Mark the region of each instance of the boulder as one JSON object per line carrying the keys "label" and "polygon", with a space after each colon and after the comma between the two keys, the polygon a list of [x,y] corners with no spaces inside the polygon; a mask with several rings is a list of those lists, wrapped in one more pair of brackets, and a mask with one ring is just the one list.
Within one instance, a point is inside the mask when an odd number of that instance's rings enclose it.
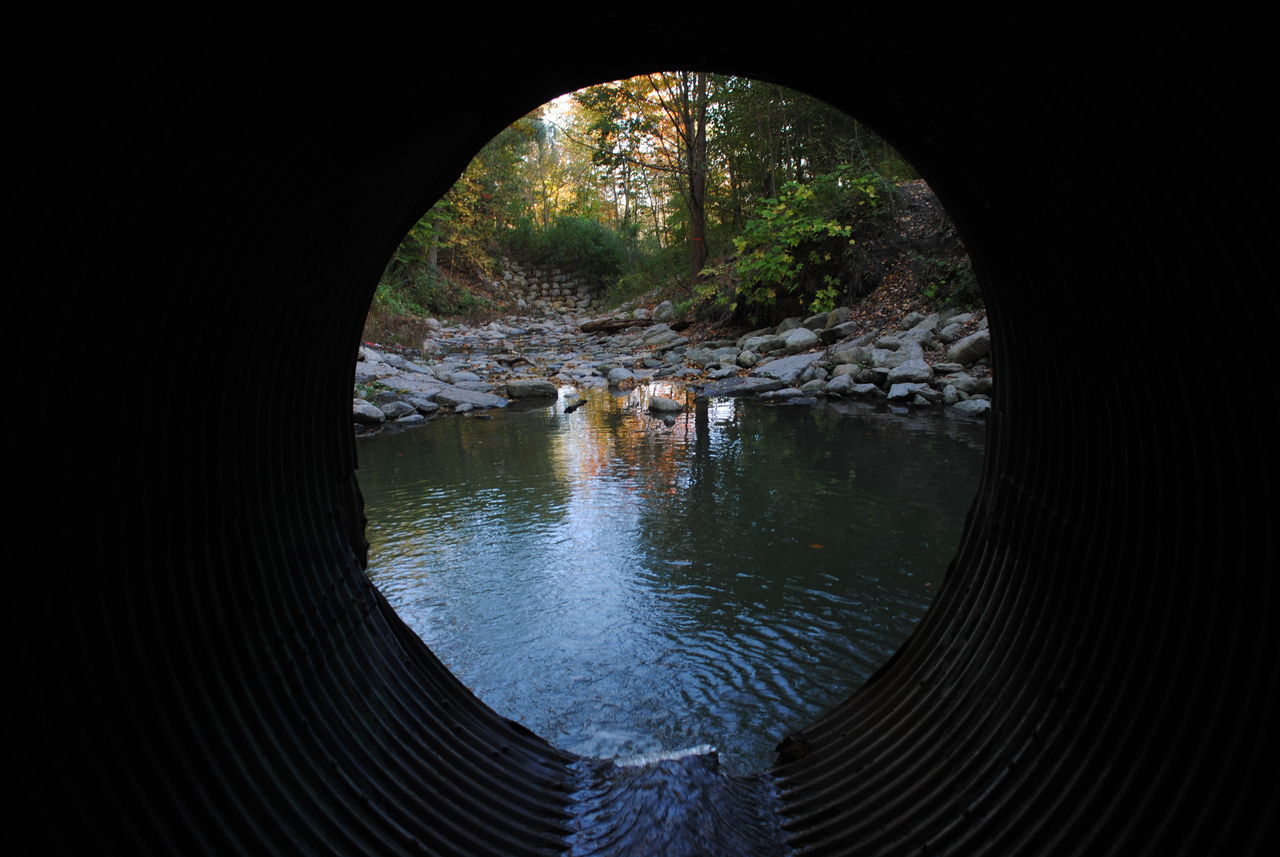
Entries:
{"label": "boulder", "polygon": [[837,342],[856,333],[858,325],[853,322],[844,322],[839,324],[833,325],[819,332],[819,338],[824,344],[828,344]]}
{"label": "boulder", "polygon": [[670,398],[659,396],[654,396],[649,399],[648,410],[659,413],[676,413],[681,412],[685,409],[683,404]]}
{"label": "boulder", "polygon": [[556,385],[549,381],[541,379],[514,379],[506,382],[506,394],[513,399],[538,398],[558,398],[559,393]]}
{"label": "boulder", "polygon": [[788,331],[781,336],[787,353],[796,354],[818,346],[820,342],[818,335],[814,331],[802,326]]}
{"label": "boulder", "polygon": [[659,303],[652,311],[651,319],[661,322],[671,322],[675,317],[675,308],[670,300]]}
{"label": "boulder", "polygon": [[616,367],[608,371],[607,379],[610,385],[620,385],[625,383],[634,382],[635,377],[632,371],[623,367]]}
{"label": "boulder", "polygon": [[947,350],[946,362],[960,363],[968,366],[990,353],[990,331],[984,329],[964,337],[956,342]]}
{"label": "boulder", "polygon": [[774,331],[777,335],[781,335],[789,331],[797,328],[801,326],[801,319],[797,317],[789,317],[781,321],[777,326]]}
{"label": "boulder", "polygon": [[811,352],[785,357],[777,358],[756,366],[752,371],[752,375],[769,377],[781,381],[785,385],[794,383],[809,367],[822,356],[817,352]]}
{"label": "boulder", "polygon": [[783,350],[786,346],[782,337],[775,334],[767,334],[748,338],[741,342],[740,346],[743,350],[750,351],[758,355],[766,354],[774,351]]}
{"label": "boulder", "polygon": [[987,416],[990,410],[991,404],[988,400],[975,398],[959,402],[951,407],[951,410],[968,416],[981,417]]}
{"label": "boulder", "polygon": [[904,383],[928,383],[933,381],[934,373],[932,369],[924,360],[913,359],[905,361],[890,369],[887,378],[887,383],[891,384]]}
{"label": "boulder", "polygon": [[860,364],[869,359],[869,355],[865,348],[858,346],[851,345],[849,346],[843,346],[838,349],[831,352],[828,357],[829,362],[835,365],[850,364]]}
{"label": "boulder", "polygon": [[381,424],[387,420],[386,414],[378,407],[363,399],[355,398],[353,402],[353,418],[355,422],[367,425]]}
{"label": "boulder", "polygon": [[848,394],[856,384],[856,381],[852,375],[846,374],[839,374],[825,382],[824,391],[829,395],[843,396]]}
{"label": "boulder", "polygon": [[803,391],[795,387],[786,387],[776,390],[763,392],[758,397],[763,400],[772,401],[794,398],[803,395]]}
{"label": "boulder", "polygon": [[900,403],[908,402],[916,403],[916,399],[923,399],[925,403],[941,402],[943,395],[927,384],[910,384],[904,381],[904,384],[893,384],[888,391],[888,401]]}
{"label": "boulder", "polygon": [[782,382],[774,378],[756,377],[734,377],[704,385],[698,392],[699,397],[732,397],[750,395],[780,389],[785,386]]}
{"label": "boulder", "polygon": [[901,321],[899,327],[902,330],[908,330],[925,319],[925,315],[917,311],[912,311],[905,316]]}
{"label": "boulder", "polygon": [[829,328],[834,328],[847,322],[851,316],[851,309],[845,305],[834,309],[828,314],[824,327]]}
{"label": "boulder", "polygon": [[508,399],[490,393],[465,389],[460,387],[449,386],[441,389],[435,393],[434,400],[441,404],[453,407],[457,411],[475,408],[500,408],[508,406]]}
{"label": "boulder", "polygon": [[408,415],[417,413],[416,408],[407,402],[396,400],[378,406],[388,420],[397,420]]}

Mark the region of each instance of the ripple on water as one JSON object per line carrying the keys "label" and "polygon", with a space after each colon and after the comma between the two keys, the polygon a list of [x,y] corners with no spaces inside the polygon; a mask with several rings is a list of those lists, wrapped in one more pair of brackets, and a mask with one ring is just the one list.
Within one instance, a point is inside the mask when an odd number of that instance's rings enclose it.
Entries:
{"label": "ripple on water", "polygon": [[[360,439],[361,481],[369,520],[370,576],[418,635],[489,705],[571,752],[600,759],[705,744],[717,746],[716,776],[723,778],[765,769],[776,742],[852,692],[897,648],[924,612],[957,542],[981,468],[982,426],[822,409],[771,408],[751,401],[697,402],[670,428],[644,411],[648,395],[680,396],[672,386],[614,395],[605,390],[583,390],[587,405],[566,415],[560,407],[499,412],[490,420],[444,419],[404,433]],[[623,792],[621,805],[641,807],[655,781],[633,771],[590,787]],[[689,785],[707,795],[747,788],[731,778]],[[603,841],[585,833],[575,853],[608,854]],[[673,769],[708,776],[695,761],[667,760]]]}

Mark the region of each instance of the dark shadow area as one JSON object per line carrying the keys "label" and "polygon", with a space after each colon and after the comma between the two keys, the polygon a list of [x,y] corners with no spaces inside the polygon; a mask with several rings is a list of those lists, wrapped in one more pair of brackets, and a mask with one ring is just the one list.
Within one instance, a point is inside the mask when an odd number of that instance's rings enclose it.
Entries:
{"label": "dark shadow area", "polygon": [[[157,45],[90,24],[33,49],[23,71],[38,76],[51,56],[75,71],[65,84],[35,90],[15,75],[16,260],[5,319],[19,329],[10,485],[18,506],[8,578],[9,767],[19,791],[6,831],[19,854],[557,854],[566,846],[571,758],[482,706],[449,674],[368,583],[349,400],[356,347],[374,285],[398,241],[488,139],[515,117],[566,90],[655,68],[708,67],[775,81],[811,94],[871,125],[918,168],[957,222],[980,277],[993,331],[995,390],[984,479],[941,593],[909,642],[854,697],[789,742],[775,773],[791,843],[806,854],[1251,854],[1275,833],[1276,761],[1264,739],[1277,718],[1273,431],[1254,409],[1276,396],[1265,332],[1276,313],[1269,204],[1276,190],[1256,104],[1265,51],[1215,22],[1133,23],[920,14],[797,5],[738,9],[687,7],[665,15],[458,12],[484,36],[391,21],[298,32],[206,28],[197,49],[174,37]],[[572,32],[574,63],[536,62],[538,45]]]}

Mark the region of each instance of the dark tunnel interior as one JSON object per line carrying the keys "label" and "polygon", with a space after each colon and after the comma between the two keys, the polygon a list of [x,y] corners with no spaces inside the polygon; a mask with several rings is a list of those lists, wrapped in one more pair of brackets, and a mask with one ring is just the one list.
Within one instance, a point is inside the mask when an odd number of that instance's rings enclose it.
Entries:
{"label": "dark tunnel interior", "polygon": [[[1273,174],[1258,106],[1264,61],[1246,26],[1188,19],[1128,23],[977,11],[934,15],[802,3],[656,10],[642,17],[584,5],[498,13],[458,9],[456,22],[354,20],[304,29],[224,22],[154,40],[86,23],[27,45],[26,74],[11,76],[15,240],[6,321],[19,335],[10,421],[14,520],[7,630],[10,854],[558,854],[566,851],[570,757],[476,701],[369,585],[348,398],[362,323],[379,273],[399,240],[491,135],[530,108],[580,86],[662,68],[699,67],[775,81],[817,96],[874,127],[917,166],[953,215],[979,272],[993,331],[996,385],[984,476],[942,591],[916,632],[863,689],[796,737],[803,749],[771,770],[795,854],[1187,855],[1264,853],[1275,834],[1277,675],[1274,428],[1262,417],[1278,391],[1266,338],[1275,321]],[[53,50],[73,73],[36,87],[40,56]]]}

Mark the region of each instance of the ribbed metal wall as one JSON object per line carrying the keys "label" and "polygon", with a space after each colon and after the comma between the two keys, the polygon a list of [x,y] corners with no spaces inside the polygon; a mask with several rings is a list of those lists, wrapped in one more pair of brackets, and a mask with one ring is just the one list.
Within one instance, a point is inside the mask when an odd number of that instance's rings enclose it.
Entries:
{"label": "ribbed metal wall", "polygon": [[[1267,738],[1277,707],[1273,430],[1262,414],[1278,392],[1266,344],[1277,310],[1263,207],[1276,187],[1234,94],[1253,91],[1258,63],[1205,22],[1119,27],[953,12],[945,19],[796,4],[626,16],[621,11],[473,18],[444,32],[434,20],[301,32],[220,26],[199,43],[132,39],[118,23],[44,45],[32,54],[73,69],[72,84],[15,94],[17,261],[7,322],[20,333],[10,420],[14,530],[7,629],[11,854],[557,854],[565,847],[570,759],[474,700],[368,586],[347,399],[359,329],[378,273],[397,241],[488,137],[520,113],[572,87],[661,67],[704,67],[777,80],[819,95],[876,126],[919,165],[959,222],[987,287],[998,381],[985,476],[945,587],[917,633],[864,690],[799,736],[777,774],[793,844],[801,854],[1250,854],[1274,834],[1278,778]],[[569,34],[576,65],[548,66],[546,45]]]}

